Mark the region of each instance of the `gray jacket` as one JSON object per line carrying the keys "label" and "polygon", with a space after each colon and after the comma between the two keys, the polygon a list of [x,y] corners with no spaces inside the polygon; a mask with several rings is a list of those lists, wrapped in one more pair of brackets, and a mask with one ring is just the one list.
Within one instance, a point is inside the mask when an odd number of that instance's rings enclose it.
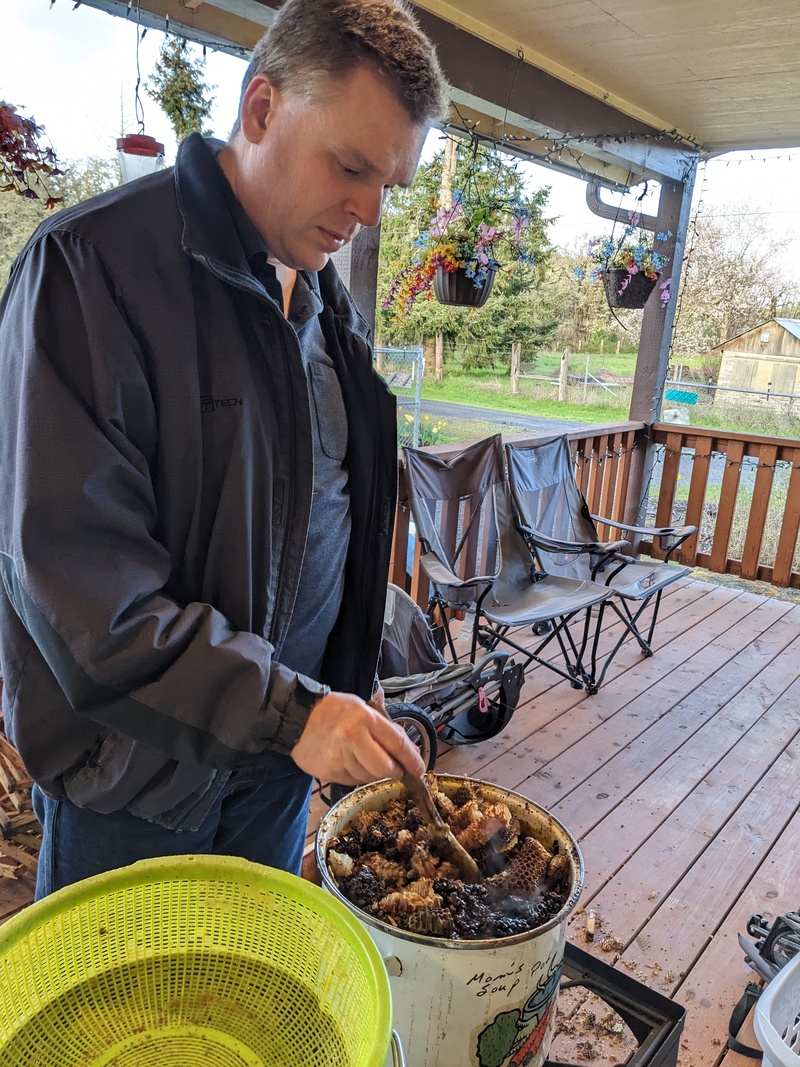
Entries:
{"label": "gray jacket", "polygon": [[[39,228],[16,262],[0,310],[0,381],[6,409],[0,428],[0,564],[0,659],[7,724],[32,777],[50,794],[104,812],[122,808],[176,829],[200,823],[233,767],[291,751],[323,686],[280,666],[280,650],[292,614],[311,503],[312,467],[311,407],[296,336],[249,268],[225,202],[224,176],[203,138],[193,134],[182,145],[174,168],[58,213]],[[379,649],[396,488],[395,400],[372,369],[368,330],[330,264],[319,274],[326,348],[334,360],[348,416],[351,531],[343,604],[327,648],[321,680],[331,688],[370,696]]]}

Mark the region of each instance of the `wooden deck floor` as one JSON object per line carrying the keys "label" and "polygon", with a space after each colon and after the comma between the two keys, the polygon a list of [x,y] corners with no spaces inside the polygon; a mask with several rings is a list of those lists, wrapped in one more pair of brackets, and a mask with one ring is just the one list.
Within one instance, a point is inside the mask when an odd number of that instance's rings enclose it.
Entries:
{"label": "wooden deck floor", "polygon": [[[685,578],[665,593],[656,638],[657,655],[647,660],[629,642],[618,654],[598,695],[575,690],[542,667],[529,672],[517,711],[503,734],[486,743],[444,751],[435,769],[482,778],[521,792],[554,813],[579,841],[586,867],[585,888],[568,930],[569,941],[688,1008],[679,1061],[682,1067],[741,1067],[753,1061],[725,1050],[728,1019],[749,978],[736,937],[754,911],[769,917],[797,908],[800,879],[800,605]],[[578,1037],[559,1039],[573,1047],[556,1058],[605,1066],[626,1060],[620,1041],[578,1029]],[[601,927],[590,944],[585,937],[588,909],[595,910]],[[311,814],[309,844],[324,806],[317,799]],[[752,1029],[739,1036],[753,1044]],[[566,1010],[580,1011],[576,1000]]]}
{"label": "wooden deck floor", "polygon": [[[436,770],[479,777],[521,792],[553,812],[579,840],[586,866],[585,888],[567,934],[575,945],[689,1009],[680,1051],[680,1067],[743,1067],[752,1061],[725,1051],[728,1018],[748,978],[736,936],[754,911],[770,917],[797,907],[800,882],[800,605],[688,579],[675,584],[665,595],[653,659],[644,659],[629,642],[618,655],[598,695],[575,690],[542,667],[529,672],[518,709],[504,734],[489,742],[442,752]],[[560,1017],[580,1023],[554,1045],[554,1059],[606,1067],[628,1059],[624,1040],[585,1025],[587,1005],[573,994],[559,1000]],[[32,882],[0,882],[0,920],[32,900]],[[315,798],[309,825],[308,849],[325,805]],[[596,911],[600,928],[590,944],[585,935],[588,909]]]}

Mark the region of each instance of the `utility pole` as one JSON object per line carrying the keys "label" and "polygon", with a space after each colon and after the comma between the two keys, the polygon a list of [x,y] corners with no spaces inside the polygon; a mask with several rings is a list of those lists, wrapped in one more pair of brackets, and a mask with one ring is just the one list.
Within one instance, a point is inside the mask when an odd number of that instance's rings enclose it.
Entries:
{"label": "utility pole", "polygon": [[[452,189],[457,163],[458,140],[448,135],[445,144],[439,200],[439,208],[446,210],[452,206]],[[438,331],[435,336],[433,344],[433,361],[435,381],[439,382],[443,380],[443,369],[444,359],[442,331]],[[428,363],[427,355],[429,339],[425,338],[426,356],[426,366]]]}

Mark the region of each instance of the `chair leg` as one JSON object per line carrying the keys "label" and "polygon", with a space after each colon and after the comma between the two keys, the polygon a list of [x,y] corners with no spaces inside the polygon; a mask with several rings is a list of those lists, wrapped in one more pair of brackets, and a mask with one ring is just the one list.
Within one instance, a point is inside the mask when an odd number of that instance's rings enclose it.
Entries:
{"label": "chair leg", "polygon": [[557,639],[569,676],[570,683],[574,689],[583,688],[584,684],[584,676],[583,659],[586,649],[588,630],[590,619],[589,611],[586,610],[580,647],[576,644],[569,625],[578,613],[574,612],[570,615],[559,619],[549,637],[539,648],[544,648],[548,641],[554,637]]}
{"label": "chair leg", "polygon": [[611,600],[610,605],[624,625],[625,629],[613,648],[606,655],[598,675],[597,671],[598,649],[602,620],[607,603],[602,604],[592,645],[591,668],[590,674],[587,678],[586,691],[593,696],[598,692],[605,678],[609,666],[631,632],[635,633],[635,629],[631,629],[630,625],[624,614],[615,602]]}
{"label": "chair leg", "polygon": [[663,590],[659,589],[655,595],[655,599],[652,606],[653,612],[648,627],[646,636],[642,635],[637,625],[640,618],[646,609],[650,607],[650,597],[644,600],[635,612],[631,611],[625,599],[621,598],[618,602],[618,613],[625,623],[628,629],[637,641],[643,654],[648,657],[653,655],[652,643],[661,597]]}
{"label": "chair leg", "polygon": [[[569,624],[575,616],[576,613],[553,620],[553,627],[550,633],[532,650],[527,649],[508,636],[509,627],[493,624],[488,620],[479,624],[479,631],[493,648],[502,643],[511,647],[523,657],[522,667],[525,671],[532,662],[550,669],[579,689],[584,687],[580,660],[581,652],[575,642],[569,629]],[[553,660],[545,659],[541,654],[553,640],[557,641],[564,664],[563,668]]]}
{"label": "chair leg", "polygon": [[[598,678],[597,673],[597,655],[600,635],[606,607],[606,601],[599,603],[594,630],[590,637],[592,614],[592,607],[586,610],[584,625],[584,634],[581,649],[581,662],[582,676],[586,690],[591,695],[597,694],[605,672],[605,667]],[[590,649],[590,654],[588,670],[584,667],[584,658],[587,645]]]}
{"label": "chair leg", "polygon": [[[646,642],[649,650],[649,654],[653,655],[652,642],[663,592],[663,587],[656,592],[655,600]],[[646,600],[642,606],[642,611],[648,602]]]}
{"label": "chair leg", "polygon": [[[615,656],[629,636],[634,637],[638,644],[643,655],[650,658],[654,653],[651,644],[656,622],[662,591],[660,588],[656,593],[653,605],[653,613],[645,638],[639,631],[637,624],[642,614],[650,604],[650,598],[645,599],[635,612],[631,612],[625,600],[620,598],[608,602],[624,626],[623,632],[610,652],[606,654],[601,670],[597,675],[597,651],[600,634],[600,619],[595,635],[592,649],[591,668],[586,691],[594,694],[599,690],[608,669]],[[601,607],[601,617],[606,605],[604,603]]]}
{"label": "chair leg", "polygon": [[455,664],[459,663],[459,658],[455,646],[450,626],[450,621],[447,615],[446,604],[438,597],[434,594],[428,603],[427,614],[433,624],[434,618],[434,612],[438,609],[445,636],[447,646],[451,656],[451,662]]}

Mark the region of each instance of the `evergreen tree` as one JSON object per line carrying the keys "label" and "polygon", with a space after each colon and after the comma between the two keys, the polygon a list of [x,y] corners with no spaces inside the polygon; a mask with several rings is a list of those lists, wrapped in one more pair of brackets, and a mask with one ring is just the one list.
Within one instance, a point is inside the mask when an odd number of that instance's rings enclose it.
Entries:
{"label": "evergreen tree", "polygon": [[198,131],[209,137],[213,131],[203,130],[203,123],[210,116],[214,98],[212,91],[216,86],[206,86],[204,78],[204,59],[193,59],[186,39],[165,36],[154,71],[145,88],[149,96],[156,101],[168,117],[179,143],[191,132]]}

